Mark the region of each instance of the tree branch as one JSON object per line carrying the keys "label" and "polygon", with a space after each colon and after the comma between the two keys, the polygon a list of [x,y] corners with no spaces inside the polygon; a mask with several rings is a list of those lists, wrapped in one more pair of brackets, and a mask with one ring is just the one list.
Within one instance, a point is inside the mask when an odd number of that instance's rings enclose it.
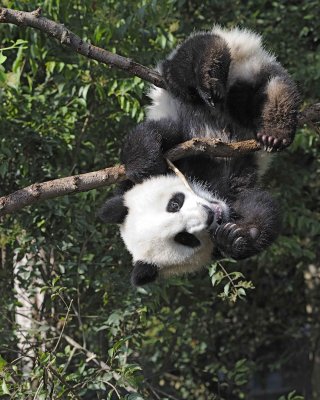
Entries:
{"label": "tree branch", "polygon": [[[139,64],[128,58],[115,54],[86,42],[63,25],[41,16],[41,7],[32,12],[24,12],[0,7],[0,23],[10,23],[20,26],[27,26],[35,28],[57,39],[72,50],[89,58],[126,71],[131,75],[134,75],[159,87],[165,88],[164,78],[156,71]],[[0,197],[0,216],[17,211],[26,206],[31,205],[39,201],[90,190],[112,184],[126,179],[124,166],[120,165],[89,173],[62,178],[42,183],[36,183],[6,196]],[[170,149],[165,156],[172,161],[188,156],[206,153],[216,157],[232,157],[260,150],[259,144],[254,140],[250,140],[230,144],[212,139],[200,138],[195,138]],[[317,124],[320,120],[320,103],[316,103],[299,113],[299,126],[306,124],[314,129],[319,130]]]}
{"label": "tree branch", "polygon": [[111,66],[118,68],[149,82],[159,87],[165,88],[165,83],[162,77],[159,73],[136,62],[129,58],[124,57],[95,46],[89,43],[84,41],[77,35],[72,32],[62,24],[53,21],[41,16],[41,7],[32,12],[19,11],[5,8],[0,8],[0,23],[11,23],[20,26],[28,26],[39,30],[57,39],[64,45],[76,52],[87,57]]}
{"label": "tree branch", "polygon": [[0,216],[14,212],[28,205],[30,205],[42,200],[46,200],[65,195],[86,191],[115,183],[125,179],[125,171],[124,166],[116,166],[97,171],[53,180],[41,183],[35,183],[23,189],[17,191],[7,196],[0,197]]}

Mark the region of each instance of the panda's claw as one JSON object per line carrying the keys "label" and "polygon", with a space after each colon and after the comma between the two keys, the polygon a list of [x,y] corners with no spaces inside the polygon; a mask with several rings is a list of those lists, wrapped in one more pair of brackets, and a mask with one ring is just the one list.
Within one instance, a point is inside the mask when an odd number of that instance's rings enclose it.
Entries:
{"label": "panda's claw", "polygon": [[[238,227],[235,228],[237,229],[231,230],[230,229],[229,235],[229,239],[232,240],[236,237],[238,237],[238,235],[241,231],[242,233],[242,229]],[[236,244],[236,241],[235,242]]]}
{"label": "panda's claw", "polygon": [[238,237],[234,242],[234,245],[237,246],[239,246],[243,241],[244,243],[244,238],[242,236]]}
{"label": "panda's claw", "polygon": [[257,227],[253,226],[249,227],[243,227],[236,223],[229,222],[224,224],[216,230],[215,240],[220,251],[226,256],[231,257],[235,259],[242,259],[253,253],[252,252],[253,247],[254,248],[256,240],[259,240],[260,235],[260,231]]}
{"label": "panda's claw", "polygon": [[277,137],[272,135],[268,135],[262,132],[258,132],[256,135],[256,139],[259,144],[264,151],[271,152],[280,151],[287,147],[290,144],[290,140],[285,138],[286,139],[281,139]]}
{"label": "panda's claw", "polygon": [[198,90],[200,94],[200,95],[208,106],[213,108],[224,100],[225,96],[225,90],[221,84],[221,83],[215,80],[211,79],[207,87],[199,87]]}

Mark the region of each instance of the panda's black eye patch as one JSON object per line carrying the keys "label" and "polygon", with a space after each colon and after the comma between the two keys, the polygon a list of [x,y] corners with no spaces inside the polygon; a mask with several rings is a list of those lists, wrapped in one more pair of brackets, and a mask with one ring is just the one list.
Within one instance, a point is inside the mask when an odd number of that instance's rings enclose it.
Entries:
{"label": "panda's black eye patch", "polygon": [[174,239],[176,242],[185,246],[191,247],[193,247],[191,248],[200,246],[201,242],[193,235],[185,231],[181,232],[179,232],[174,238]]}
{"label": "panda's black eye patch", "polygon": [[177,193],[176,193],[172,196],[167,205],[166,210],[168,212],[174,213],[179,211],[183,205],[184,204],[185,196],[183,193],[179,192]]}

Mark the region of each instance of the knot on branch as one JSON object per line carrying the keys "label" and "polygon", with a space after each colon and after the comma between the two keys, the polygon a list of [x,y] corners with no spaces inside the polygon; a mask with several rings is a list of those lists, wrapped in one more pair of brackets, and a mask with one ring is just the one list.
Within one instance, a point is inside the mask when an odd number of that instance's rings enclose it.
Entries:
{"label": "knot on branch", "polygon": [[1,8],[0,9],[0,21],[6,21],[7,11],[7,9]]}
{"label": "knot on branch", "polygon": [[70,44],[71,40],[70,38],[70,34],[67,28],[65,28],[62,33],[61,38],[60,40],[61,44]]}
{"label": "knot on branch", "polygon": [[39,8],[38,8],[35,10],[30,13],[37,18],[39,18],[42,14],[42,10],[40,6]]}

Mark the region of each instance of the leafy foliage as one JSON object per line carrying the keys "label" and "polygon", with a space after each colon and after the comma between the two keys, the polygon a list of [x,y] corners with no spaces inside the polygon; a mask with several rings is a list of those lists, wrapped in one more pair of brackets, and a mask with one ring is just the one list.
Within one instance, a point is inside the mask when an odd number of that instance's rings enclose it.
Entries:
{"label": "leafy foliage", "polygon": [[[7,399],[195,399],[199,400],[228,399],[316,399],[320,397],[319,375],[319,256],[320,218],[319,135],[315,129],[302,128],[290,150],[276,157],[264,181],[281,203],[284,217],[282,235],[272,248],[258,257],[234,265],[224,261],[195,276],[173,279],[136,290],[129,286],[130,260],[115,228],[101,225],[94,215],[112,188],[47,201],[0,220],[0,311],[0,397]],[[117,163],[122,138],[144,115],[143,108],[147,103],[145,82],[70,52],[59,43],[33,29],[1,24],[0,77],[0,196],[32,183],[102,168]],[[319,1],[206,1],[192,0],[85,1],[45,0],[42,5],[44,15],[64,23],[82,38],[149,66],[153,65],[194,29],[207,29],[217,22],[228,26],[239,24],[263,33],[267,46],[272,49],[297,80],[306,104],[320,99]],[[3,0],[3,6],[32,11],[39,4],[34,1]]]}

